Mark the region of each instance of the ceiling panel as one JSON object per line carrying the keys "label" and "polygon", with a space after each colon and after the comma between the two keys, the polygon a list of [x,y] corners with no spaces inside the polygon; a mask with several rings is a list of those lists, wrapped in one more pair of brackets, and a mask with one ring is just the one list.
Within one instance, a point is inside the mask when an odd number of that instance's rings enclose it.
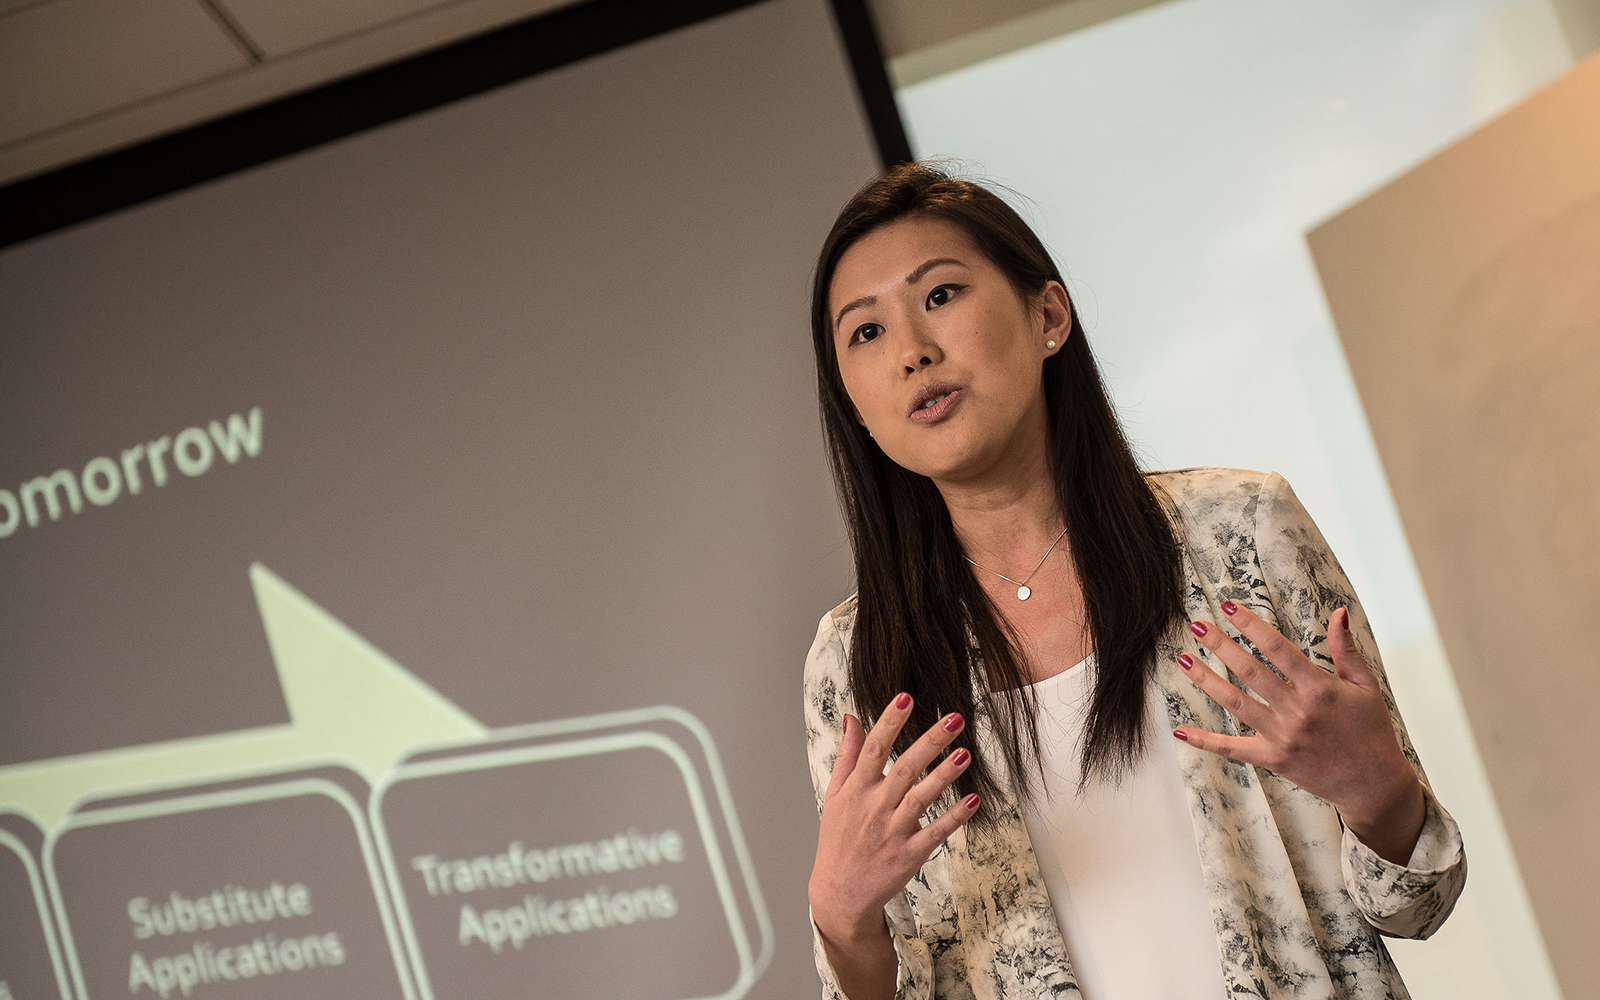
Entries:
{"label": "ceiling panel", "polygon": [[[339,3],[311,3],[304,0],[216,0],[267,59],[296,52],[362,32],[368,31],[423,14],[432,14],[442,8],[460,5],[464,0],[343,0]],[[570,0],[528,0],[523,6],[525,16],[535,15],[565,4]]]}
{"label": "ceiling panel", "polygon": [[53,1],[51,0],[0,0],[0,17],[27,7],[39,6]]}
{"label": "ceiling panel", "polygon": [[66,125],[245,66],[248,58],[203,7],[193,0],[55,0],[0,16],[0,148]]}
{"label": "ceiling panel", "polygon": [[[383,20],[335,38],[317,37],[312,28],[320,22],[322,31],[342,30],[350,15],[320,11],[292,0],[248,0],[220,10],[243,36],[234,53],[220,49],[230,68],[244,65],[244,46],[262,47],[239,19],[248,17],[253,29],[276,46],[301,45],[288,55],[272,53],[263,61],[194,84],[191,73],[167,72],[170,88],[144,80],[138,88],[105,78],[104,60],[97,61],[88,50],[107,47],[106,37],[128,33],[110,25],[60,26],[60,15],[49,20],[57,28],[53,36],[36,28],[13,32],[10,17],[0,13],[0,39],[16,35],[10,43],[0,41],[0,103],[12,108],[12,117],[28,117],[16,108],[28,106],[30,115],[50,88],[39,74],[61,74],[70,66],[128,102],[106,110],[104,101],[77,101],[83,116],[70,121],[60,109],[44,117],[53,124],[20,140],[0,137],[0,185],[305,89],[561,6],[570,0],[391,0],[386,9],[372,0],[342,0],[344,6],[366,11],[362,18]],[[74,18],[112,20],[119,11],[156,4],[149,0],[2,0],[0,4],[27,2],[35,9],[75,6]],[[225,29],[203,23],[211,18],[199,0],[171,1],[188,16],[189,25],[207,33]],[[217,52],[215,37],[208,35],[205,51]]]}
{"label": "ceiling panel", "polygon": [[226,10],[238,26],[267,58],[279,56],[434,8],[448,5],[454,0],[341,0],[337,3],[309,2],[302,0],[217,0],[218,6]]}

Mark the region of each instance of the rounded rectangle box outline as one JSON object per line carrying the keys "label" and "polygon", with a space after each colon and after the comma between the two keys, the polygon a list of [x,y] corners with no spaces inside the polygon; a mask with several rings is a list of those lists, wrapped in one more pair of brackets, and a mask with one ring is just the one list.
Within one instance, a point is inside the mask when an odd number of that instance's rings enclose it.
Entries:
{"label": "rounded rectangle box outline", "polygon": [[728,834],[728,839],[745,883],[756,928],[761,938],[761,946],[756,956],[753,977],[758,978],[769,967],[775,948],[775,932],[756,874],[752,857],[733,803],[732,792],[709,729],[692,713],[675,705],[657,705],[648,707],[518,725],[496,729],[470,741],[451,741],[415,748],[412,753],[451,750],[470,751],[472,747],[488,742],[544,738],[608,728],[622,728],[657,722],[672,722],[689,731],[700,745]]}
{"label": "rounded rectangle box outline", "polygon": [[[680,745],[664,735],[646,730],[639,731],[496,750],[491,748],[412,764],[401,764],[390,770],[375,786],[370,797],[371,821],[410,955],[421,1000],[436,1000],[381,813],[384,797],[391,788],[407,780],[553,760],[590,756],[629,749],[648,748],[662,752],[678,767],[683,777],[739,962],[739,972],[733,984],[725,992],[685,1000],[739,1000],[759,976],[715,830],[711,824],[708,804],[692,761]],[[485,741],[541,734],[528,732],[530,725],[488,733]],[[451,748],[470,751],[471,743]]]}
{"label": "rounded rectangle box outline", "polygon": [[74,829],[184,813],[201,812],[215,808],[323,794],[337,803],[350,815],[367,870],[368,879],[394,962],[403,1000],[417,1000],[395,918],[390,907],[374,842],[358,803],[347,790],[326,779],[306,778],[284,782],[243,787],[69,814],[47,835],[44,851],[44,871],[51,899],[59,914],[66,960],[78,1000],[91,1000],[71,934],[65,905],[55,871],[54,850],[61,837]]}
{"label": "rounded rectangle box outline", "polygon": [[67,978],[67,972],[57,937],[46,888],[37,864],[27,846],[8,831],[0,828],[0,846],[8,848],[18,856],[28,877],[33,893],[58,990],[64,1000],[70,1000],[72,994]]}

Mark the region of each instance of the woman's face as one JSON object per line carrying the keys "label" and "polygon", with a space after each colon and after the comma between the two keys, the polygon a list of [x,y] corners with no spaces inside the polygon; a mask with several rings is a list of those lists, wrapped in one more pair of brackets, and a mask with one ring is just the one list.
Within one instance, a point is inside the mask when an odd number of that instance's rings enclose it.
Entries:
{"label": "woman's face", "polygon": [[838,262],[829,289],[829,308],[840,375],[859,418],[891,461],[937,481],[960,482],[1003,473],[1006,462],[1029,463],[1042,457],[1047,435],[1041,365],[1063,345],[1071,324],[1066,295],[1060,284],[1051,281],[1032,308],[959,226],[936,218],[913,216],[879,227],[855,243]]}

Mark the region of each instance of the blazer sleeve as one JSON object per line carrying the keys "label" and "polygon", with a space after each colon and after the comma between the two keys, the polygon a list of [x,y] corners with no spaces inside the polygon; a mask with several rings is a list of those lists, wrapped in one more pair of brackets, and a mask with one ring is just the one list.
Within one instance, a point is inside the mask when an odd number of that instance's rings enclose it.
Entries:
{"label": "blazer sleeve", "polygon": [[[804,709],[808,759],[819,815],[842,737],[842,720],[846,711],[860,718],[849,695],[846,669],[848,632],[838,627],[831,613],[823,617],[804,667]],[[904,891],[887,905],[885,915],[897,955],[896,1000],[931,1000],[933,979],[931,954],[928,944],[915,934],[915,921]],[[826,956],[821,936],[812,922],[814,959],[826,1000],[848,1000]]]}
{"label": "blazer sleeve", "polygon": [[1348,607],[1353,635],[1381,687],[1400,746],[1423,784],[1426,813],[1421,835],[1408,863],[1402,866],[1383,859],[1346,828],[1341,841],[1341,866],[1345,884],[1359,910],[1380,932],[1395,937],[1423,939],[1434,933],[1449,915],[1464,886],[1467,868],[1460,828],[1434,795],[1398,710],[1370,626],[1345,573],[1314,522],[1282,476],[1271,472],[1261,484],[1255,516],[1257,556],[1271,602],[1279,612],[1281,629],[1317,662],[1332,669],[1325,630],[1332,614],[1338,607]]}

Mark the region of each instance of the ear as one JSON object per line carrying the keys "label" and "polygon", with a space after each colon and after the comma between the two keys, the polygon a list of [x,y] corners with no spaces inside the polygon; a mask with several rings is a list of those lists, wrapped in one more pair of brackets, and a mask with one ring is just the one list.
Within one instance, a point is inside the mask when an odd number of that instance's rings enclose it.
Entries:
{"label": "ear", "polygon": [[[1054,354],[1064,346],[1068,337],[1074,332],[1070,299],[1062,284],[1052,280],[1036,296],[1036,313],[1040,319],[1039,346],[1048,354]],[[1044,345],[1054,341],[1053,349]]]}

